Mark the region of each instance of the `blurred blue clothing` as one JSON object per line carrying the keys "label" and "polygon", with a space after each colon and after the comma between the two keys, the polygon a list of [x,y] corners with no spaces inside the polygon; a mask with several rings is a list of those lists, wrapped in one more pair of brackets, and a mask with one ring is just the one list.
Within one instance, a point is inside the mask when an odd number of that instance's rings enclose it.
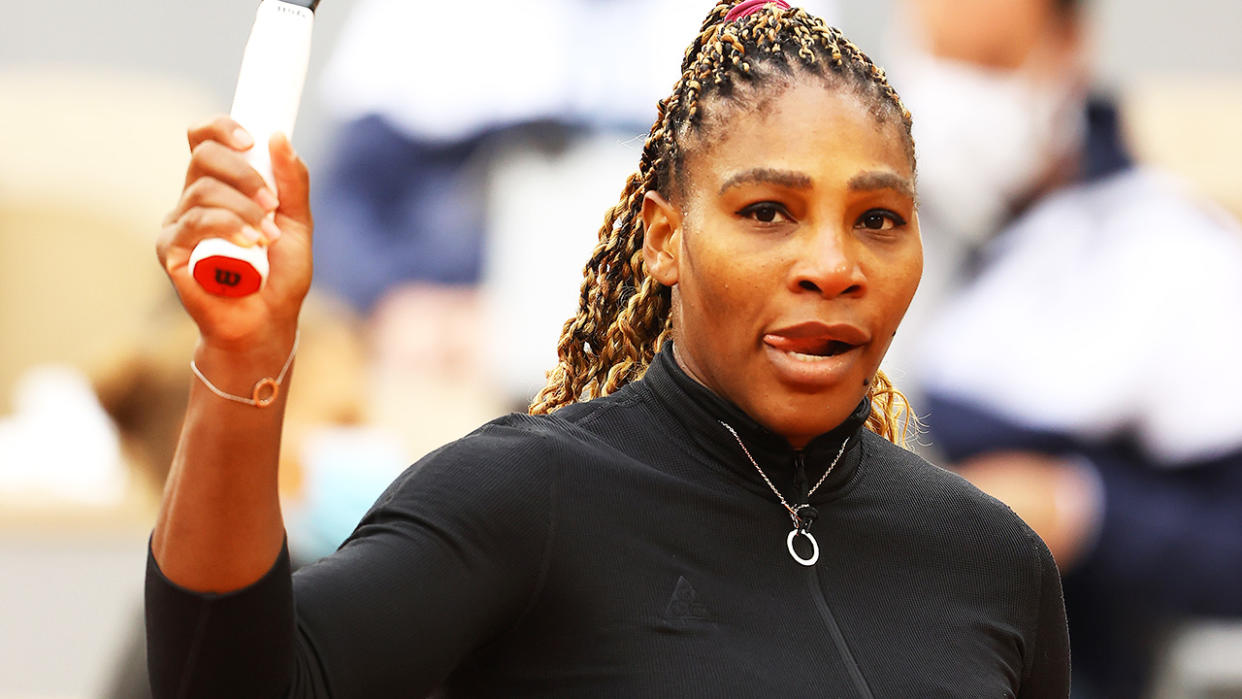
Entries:
{"label": "blurred blue clothing", "polygon": [[359,312],[368,314],[386,291],[404,283],[419,282],[448,285],[474,285],[480,281],[486,237],[487,151],[494,142],[520,138],[535,147],[556,148],[582,128],[550,120],[498,126],[460,141],[440,141],[409,136],[381,116],[368,116],[341,126],[321,185],[313,185],[312,202],[316,213],[315,260],[315,283],[350,303]]}
{"label": "blurred blue clothing", "polygon": [[[678,79],[686,44],[697,35],[711,4],[660,0],[541,0],[535,3],[477,0],[470,5],[470,37],[464,44],[461,32],[439,30],[423,3],[400,0],[356,0],[320,81],[322,108],[339,127],[322,181],[312,182],[312,204],[316,215],[315,284],[340,296],[365,315],[389,289],[407,282],[472,286],[480,281],[487,232],[486,203],[489,146],[514,132],[563,138],[589,129],[596,132],[624,131],[640,145],[657,114],[656,105]],[[831,20],[836,14],[836,0],[803,0],[801,7]]]}
{"label": "blurred blue clothing", "polygon": [[482,136],[458,142],[418,141],[398,131],[382,118],[374,115],[345,125],[338,132],[335,149],[321,185],[313,189],[317,228],[315,240],[315,283],[334,292],[361,312],[368,312],[387,288],[404,281],[422,281],[445,284],[473,284],[479,280],[484,229],[479,182],[469,174],[468,161],[482,141]]}
{"label": "blurred blue clothing", "polygon": [[1242,234],[1236,224],[1182,193],[1174,181],[1134,166],[1120,145],[1115,114],[1100,103],[1093,104],[1079,181],[1033,204],[980,252],[975,273],[934,322],[922,348],[926,419],[934,446],[953,463],[989,452],[1019,450],[1064,456],[1091,466],[1102,489],[1102,513],[1090,550],[1063,578],[1074,651],[1075,683],[1089,686],[1093,697],[1140,696],[1153,644],[1164,622],[1181,615],[1242,615],[1242,415],[1236,398],[1242,390],[1242,364],[1235,359],[1242,344]]}
{"label": "blurred blue clothing", "polygon": [[[678,77],[685,44],[696,35],[709,5],[647,0],[546,0],[536,3],[476,0],[469,9],[476,21],[465,44],[460,33],[432,30],[424,4],[393,0],[358,0],[351,10],[321,81],[323,108],[339,126],[324,174],[312,186],[312,202],[317,221],[315,282],[366,315],[389,289],[407,283],[474,285],[481,279],[487,232],[486,204],[490,147],[511,135],[562,138],[585,129],[626,131],[640,142],[656,115],[656,104]],[[808,0],[808,9],[833,10],[832,0]],[[517,53],[506,59],[502,50],[526,37]]]}
{"label": "blurred blue clothing", "polygon": [[1086,135],[1081,157],[1081,167],[1079,178],[1080,183],[1095,182],[1134,167],[1134,162],[1122,141],[1119,116],[1116,106],[1110,101],[1101,97],[1090,99],[1086,106]]}

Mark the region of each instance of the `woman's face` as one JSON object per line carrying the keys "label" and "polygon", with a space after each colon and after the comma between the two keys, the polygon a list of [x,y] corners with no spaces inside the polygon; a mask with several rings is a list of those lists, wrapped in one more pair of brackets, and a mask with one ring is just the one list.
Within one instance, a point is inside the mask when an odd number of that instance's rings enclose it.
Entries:
{"label": "woman's face", "polygon": [[841,423],[862,399],[917,288],[922,269],[922,247],[915,207],[914,176],[901,123],[880,123],[856,96],[812,80],[800,80],[752,110],[730,112],[686,155],[681,201],[669,202],[653,191],[644,203],[645,261],[649,274],[671,288],[677,360],[690,375],[798,447]]}

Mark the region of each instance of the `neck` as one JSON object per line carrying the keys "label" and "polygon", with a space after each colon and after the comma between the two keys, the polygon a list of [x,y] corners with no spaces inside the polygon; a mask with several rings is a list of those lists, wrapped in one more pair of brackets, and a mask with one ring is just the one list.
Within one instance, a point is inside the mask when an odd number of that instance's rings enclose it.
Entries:
{"label": "neck", "polygon": [[665,344],[635,390],[648,391],[662,408],[666,419],[686,430],[683,434],[694,453],[704,456],[707,464],[723,467],[733,472],[757,492],[765,493],[769,490],[730,432],[735,432],[752,456],[782,493],[799,493],[797,466],[802,463],[806,481],[812,484],[818,481],[847,439],[848,445],[839,463],[815,496],[816,502],[828,497],[851,479],[861,454],[859,434],[870,410],[869,400],[862,399],[852,414],[832,430],[817,436],[797,451],[784,436],[767,428],[735,404],[712,391],[686,372],[670,344]]}
{"label": "neck", "polygon": [[817,437],[833,430],[828,430],[823,433],[809,434],[789,434],[772,428],[768,425],[762,423],[747,413],[736,402],[712,387],[696,369],[693,363],[687,360],[683,352],[681,344],[674,341],[670,343],[674,361],[683,374],[695,383],[721,400],[731,404],[743,413],[748,415],[755,423],[769,432],[784,439],[792,450],[801,451]]}

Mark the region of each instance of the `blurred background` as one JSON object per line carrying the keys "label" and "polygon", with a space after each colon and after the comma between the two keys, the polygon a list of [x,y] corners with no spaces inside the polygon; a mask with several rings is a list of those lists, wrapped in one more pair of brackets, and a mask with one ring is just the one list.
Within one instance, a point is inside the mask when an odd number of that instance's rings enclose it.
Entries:
{"label": "blurred background", "polygon": [[[914,111],[921,161],[929,276],[887,365],[928,425],[919,446],[1011,504],[1052,544],[1066,574],[1072,624],[1108,629],[1075,646],[1077,696],[1242,697],[1242,459],[1242,419],[1234,420],[1242,312],[1238,219],[1242,214],[1242,4],[1233,0],[807,0],[881,63]],[[524,408],[552,363],[560,325],[574,310],[580,273],[603,217],[637,162],[646,130],[709,3],[694,0],[549,0],[537,4],[479,0],[453,12],[403,0],[327,0],[317,14],[312,60],[294,142],[310,165],[317,224],[316,284],[307,308],[282,462],[291,547],[302,561],[329,554],[388,480],[423,453],[505,411]],[[24,3],[0,2],[0,452],[0,698],[141,697],[141,585],[147,537],[184,404],[194,335],[154,258],[153,240],[184,179],[186,126],[227,109],[257,3],[252,0]],[[955,352],[966,337],[987,356],[1013,355],[977,296],[1004,297],[991,278],[1021,279],[1026,266],[1057,265],[1069,255],[1083,264],[1070,270],[1118,303],[1077,322],[1113,341],[1098,358],[1058,352],[1042,367],[998,363],[989,373],[925,359]],[[1009,121],[1036,123],[1015,148],[1056,145],[1046,162],[998,162],[1002,172],[1032,171],[997,196],[996,210],[967,217],[944,180],[977,195],[981,170],[943,172],[935,152],[964,152],[930,127],[941,113],[931,72],[954,84],[991,84],[997,94],[1024,80],[1062,98],[1039,124],[1044,104],[1015,87]],[[1082,520],[1063,550],[1037,522],[1043,505],[1009,500],[1003,493],[1043,489]],[[1127,222],[1094,218],[1100,209],[1168,199],[1168,206]],[[1170,351],[1156,321],[1181,312],[1201,321]],[[1073,616],[1076,600],[1096,600],[1103,589],[1134,603],[1106,614]],[[964,444],[954,429],[987,418],[999,426],[987,444]],[[1066,104],[1086,107],[1088,95],[1115,120],[1058,119]],[[1032,320],[1011,341],[1028,348],[1062,331]],[[1059,242],[1107,228],[1114,236],[1060,249],[1027,230],[1041,226]],[[1027,470],[981,459],[1022,449],[1045,459]],[[1164,546],[1126,548],[1113,529],[1129,527]],[[1189,288],[1182,305],[1155,307],[1128,283],[1168,299]],[[988,390],[1023,371],[1030,376],[1001,399]],[[1120,623],[1137,609],[1158,610],[1142,629]],[[1040,393],[1058,375],[1081,391]],[[1157,375],[1156,388],[1141,395],[1125,387]],[[1181,576],[1188,584],[1129,585]],[[1013,404],[1052,406],[1035,415]],[[1152,361],[1139,344],[1161,344]],[[967,62],[987,77],[962,76]],[[1216,580],[1193,587],[1202,569]],[[1181,352],[1199,342],[1212,352]],[[1116,681],[1119,667],[1138,680]]]}

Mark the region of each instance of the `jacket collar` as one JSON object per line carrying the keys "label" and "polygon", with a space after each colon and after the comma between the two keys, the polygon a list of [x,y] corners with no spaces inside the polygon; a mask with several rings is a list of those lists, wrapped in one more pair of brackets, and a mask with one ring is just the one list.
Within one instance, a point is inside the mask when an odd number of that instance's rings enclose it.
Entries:
{"label": "jacket collar", "polygon": [[[801,490],[814,486],[837,455],[844,440],[849,439],[846,449],[828,477],[811,498],[811,502],[821,502],[830,498],[851,480],[860,460],[860,432],[870,412],[870,399],[865,397],[845,421],[832,430],[816,437],[802,450],[795,450],[784,437],[763,426],[731,402],[719,396],[687,374],[676,362],[671,342],[665,344],[650,366],[641,383],[648,388],[675,423],[687,433],[693,448],[705,454],[711,463],[723,465],[762,492],[772,495],[759,473],[738,444],[738,439],[790,504],[795,505],[801,501]],[[804,465],[804,483],[797,482],[798,456]],[[737,432],[737,439],[723,426],[723,421]]]}

